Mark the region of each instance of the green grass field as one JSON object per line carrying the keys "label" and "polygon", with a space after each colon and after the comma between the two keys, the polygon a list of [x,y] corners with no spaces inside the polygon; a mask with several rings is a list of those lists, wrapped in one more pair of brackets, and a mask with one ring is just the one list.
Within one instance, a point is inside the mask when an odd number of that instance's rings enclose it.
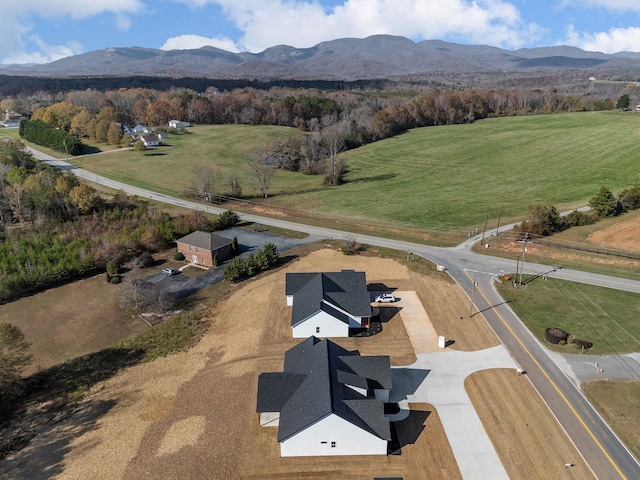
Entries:
{"label": "green grass field", "polygon": [[[344,157],[352,171],[346,176],[347,184],[330,190],[298,195],[295,200],[296,204],[323,213],[393,221],[408,227],[428,230],[455,229],[482,225],[488,213],[495,222],[502,204],[503,222],[523,217],[532,203],[554,204],[561,210],[584,204],[603,184],[615,191],[635,183],[639,171],[635,151],[640,125],[640,115],[612,112],[596,112],[489,119],[474,124],[423,128],[345,153]],[[287,198],[277,200],[287,203]]]}
{"label": "green grass field", "polygon": [[[336,187],[323,187],[321,175],[314,177],[278,170],[274,177],[269,202],[306,216],[331,217],[393,229],[452,235],[461,240],[472,227],[482,228],[487,215],[491,216],[489,226],[495,225],[502,204],[502,223],[521,220],[533,203],[553,204],[562,210],[584,205],[603,184],[615,192],[636,182],[639,174],[635,152],[640,126],[640,115],[630,112],[583,112],[577,113],[488,119],[471,124],[416,129],[399,136],[342,153],[350,169],[345,178],[346,184]],[[127,151],[110,153],[75,159],[79,166],[138,185],[169,193],[183,193],[192,180],[191,167],[196,164],[212,165],[219,172],[223,185],[230,174],[239,175],[245,196],[257,194],[250,170],[246,164],[247,157],[274,138],[300,134],[296,129],[268,126],[224,125],[195,127],[186,135],[171,135],[170,145],[142,154]]]}
{"label": "green grass field", "polygon": [[[186,135],[170,134],[165,146],[150,148],[144,155],[134,151],[124,150],[74,158],[73,163],[94,172],[135,185],[165,193],[182,195],[191,185],[193,179],[192,166],[203,165],[209,166],[218,173],[219,189],[226,193],[229,174],[238,175],[245,196],[257,194],[247,159],[272,140],[302,134],[298,130],[286,127],[234,125],[218,125],[216,126],[199,126],[188,129]],[[271,191],[275,194],[290,193],[300,190],[312,190],[322,186],[322,178],[307,176],[281,170],[277,170],[274,175]]]}
{"label": "green grass field", "polygon": [[580,353],[580,349],[573,345],[555,346],[546,341],[544,337],[545,328],[559,327],[577,338],[589,340],[593,343],[593,347],[584,353],[598,355],[635,352],[640,351],[640,323],[636,320],[640,314],[640,295],[633,293],[554,279],[543,280],[539,278],[515,290],[509,281],[498,285],[499,290],[504,299],[509,302],[511,307],[538,339],[553,350],[565,353]]}

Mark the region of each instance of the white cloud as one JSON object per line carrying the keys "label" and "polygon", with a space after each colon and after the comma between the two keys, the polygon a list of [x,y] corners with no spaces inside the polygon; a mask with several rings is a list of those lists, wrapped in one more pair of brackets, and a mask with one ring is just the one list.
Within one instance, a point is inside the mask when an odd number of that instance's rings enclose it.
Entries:
{"label": "white cloud", "polygon": [[586,33],[578,32],[572,24],[567,28],[567,43],[578,47],[588,51],[594,51],[608,53],[615,53],[625,51],[631,51],[636,52],[640,51],[640,27],[613,28],[606,32]]}
{"label": "white cloud", "polygon": [[258,52],[275,45],[284,44],[300,47],[309,47],[326,40],[347,37],[364,37],[375,34],[392,34],[406,36],[414,39],[451,38],[461,42],[480,43],[512,48],[517,48],[531,41],[541,33],[542,29],[534,24],[524,22],[515,6],[507,1],[499,0],[377,0],[347,0],[332,9],[327,9],[318,1],[284,0],[176,0],[191,6],[202,6],[207,3],[219,5],[234,25],[244,33],[241,42],[244,49],[253,52]]}
{"label": "white cloud", "polygon": [[227,38],[222,37],[214,38],[210,38],[198,35],[190,35],[186,34],[170,38],[159,48],[162,50],[187,49],[196,49],[205,46],[211,46],[228,51],[235,52],[239,52],[239,49],[233,41]]}
{"label": "white cloud", "polygon": [[601,8],[607,10],[622,12],[628,11],[633,12],[640,12],[640,2],[637,0],[564,0],[561,6],[577,6],[582,8],[589,7]]}
{"label": "white cloud", "polygon": [[115,17],[114,26],[122,31],[126,31],[130,26],[129,14],[134,14],[142,10],[144,0],[66,0],[62,1],[42,0],[12,0],[3,2],[0,17],[0,57],[3,63],[45,63],[82,52],[82,48],[79,43],[71,41],[64,45],[47,45],[36,35],[32,33],[34,27],[32,20],[37,17],[48,20],[70,18],[74,20],[88,18],[103,13],[113,13]]}

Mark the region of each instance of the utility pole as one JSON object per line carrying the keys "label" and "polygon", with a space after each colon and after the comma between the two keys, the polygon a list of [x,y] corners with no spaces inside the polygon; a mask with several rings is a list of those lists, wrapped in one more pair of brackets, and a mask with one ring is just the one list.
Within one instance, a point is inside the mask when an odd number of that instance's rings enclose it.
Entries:
{"label": "utility pole", "polygon": [[499,213],[498,218],[496,230],[496,237],[498,237],[499,233],[499,229],[501,217],[502,205],[500,205]]}
{"label": "utility pole", "polygon": [[484,245],[484,241],[485,233],[489,217],[490,217],[490,214],[487,214],[487,215],[484,226],[481,239],[481,245]]}
{"label": "utility pole", "polygon": [[472,292],[470,304],[469,318],[472,318],[473,315],[472,314],[474,303],[475,294],[477,283],[477,277],[478,276],[474,277],[474,280]]}
{"label": "utility pole", "polygon": [[522,285],[523,281],[523,274],[525,259],[525,252],[527,251],[526,244],[526,242],[523,246],[522,257],[522,266],[520,272],[520,279],[519,284]]}
{"label": "utility pole", "polygon": [[516,267],[516,271],[514,281],[514,287],[517,287],[518,283],[519,265],[519,255],[516,259],[517,262]]}

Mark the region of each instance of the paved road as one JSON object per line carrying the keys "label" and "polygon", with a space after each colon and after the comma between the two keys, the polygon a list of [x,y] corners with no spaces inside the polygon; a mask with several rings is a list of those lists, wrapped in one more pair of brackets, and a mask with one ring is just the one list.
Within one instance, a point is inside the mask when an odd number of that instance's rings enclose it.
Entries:
{"label": "paved road", "polygon": [[[246,221],[261,223],[304,232],[321,237],[341,239],[353,238],[360,243],[391,248],[420,255],[438,264],[445,265],[448,272],[470,297],[476,276],[477,281],[475,305],[484,315],[516,363],[527,372],[527,376],[549,407],[587,462],[598,479],[640,479],[640,465],[587,401],[570,377],[562,371],[544,347],[538,342],[494,289],[492,278],[501,271],[514,271],[513,261],[471,253],[468,248],[479,236],[473,238],[458,248],[438,248],[407,242],[294,223],[288,221],[241,213],[241,218]],[[37,151],[31,150],[35,157],[59,168],[68,169],[81,178],[135,195],[187,208],[205,210],[202,204],[180,199],[134,187],[99,176]],[[525,263],[524,274],[537,274],[545,272],[550,277],[620,289],[640,293],[640,282],[542,265]],[[223,209],[209,206],[210,213],[221,213]]]}

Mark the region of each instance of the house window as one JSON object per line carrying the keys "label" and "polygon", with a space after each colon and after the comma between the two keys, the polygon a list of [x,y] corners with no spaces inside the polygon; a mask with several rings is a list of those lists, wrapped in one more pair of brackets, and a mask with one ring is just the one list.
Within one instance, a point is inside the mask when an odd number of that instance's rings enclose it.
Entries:
{"label": "house window", "polygon": [[198,248],[197,246],[195,250],[196,252],[197,254],[198,252]]}
{"label": "house window", "polygon": [[315,333],[320,333],[320,327],[316,327],[315,331],[317,332]]}
{"label": "house window", "polygon": [[335,448],[336,447],[336,443],[337,442],[333,441],[331,443],[331,448]]}
{"label": "house window", "polygon": [[191,245],[189,245],[189,251],[193,250],[192,249]]}
{"label": "house window", "polygon": [[325,445],[329,442],[325,441],[321,441],[321,444],[325,444]]}

